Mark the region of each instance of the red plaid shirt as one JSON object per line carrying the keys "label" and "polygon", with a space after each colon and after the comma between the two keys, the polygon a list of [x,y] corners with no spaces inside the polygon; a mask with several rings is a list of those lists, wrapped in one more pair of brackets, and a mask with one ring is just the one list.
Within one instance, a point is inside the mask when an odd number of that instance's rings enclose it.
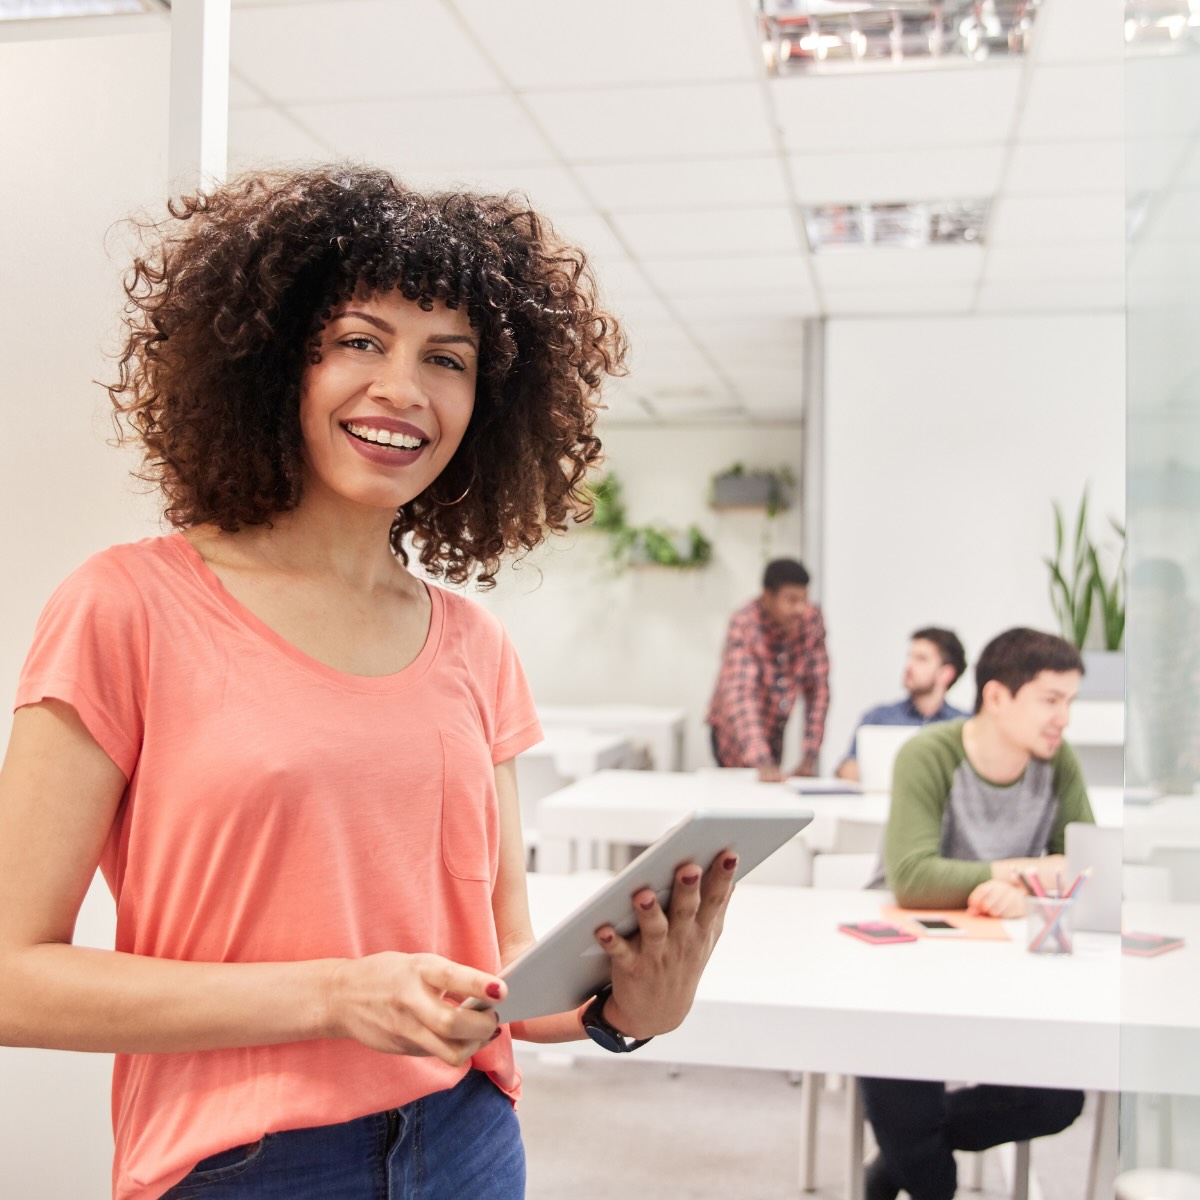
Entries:
{"label": "red plaid shirt", "polygon": [[758,598],[738,610],[731,619],[724,646],[719,676],[706,721],[712,727],[718,759],[722,764],[759,767],[781,763],[784,728],[798,695],[803,694],[805,706],[804,756],[815,758],[821,746],[829,701],[828,666],[823,617],[818,607],[810,605],[795,629],[784,630],[769,620]]}

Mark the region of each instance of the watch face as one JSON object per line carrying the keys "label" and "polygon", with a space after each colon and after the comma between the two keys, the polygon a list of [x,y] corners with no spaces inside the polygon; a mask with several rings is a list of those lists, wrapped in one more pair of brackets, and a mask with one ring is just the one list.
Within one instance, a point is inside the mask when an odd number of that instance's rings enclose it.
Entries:
{"label": "watch face", "polygon": [[626,1046],[623,1038],[611,1034],[603,1028],[590,1024],[585,1026],[585,1031],[591,1039],[608,1051],[618,1053],[625,1052]]}

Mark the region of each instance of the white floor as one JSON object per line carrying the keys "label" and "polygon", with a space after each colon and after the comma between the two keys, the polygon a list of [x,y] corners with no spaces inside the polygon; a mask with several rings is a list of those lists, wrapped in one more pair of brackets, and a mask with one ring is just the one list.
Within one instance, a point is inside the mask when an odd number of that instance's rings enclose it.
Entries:
{"label": "white floor", "polygon": [[[520,1111],[528,1158],[528,1200],[601,1200],[652,1197],[656,1200],[800,1200],[797,1169],[801,1091],[782,1073],[688,1067],[674,1078],[665,1066],[628,1059],[578,1060],[571,1067],[545,1062],[523,1048],[519,1059],[526,1082]],[[1082,1200],[1092,1124],[1091,1098],[1081,1118],[1063,1134],[1033,1143],[1033,1165],[1042,1200]],[[822,1098],[817,1184],[814,1200],[838,1200],[842,1196],[843,1092]],[[984,1158],[984,1191],[972,1194],[960,1186],[959,1195],[1001,1200],[1008,1196],[997,1152]]]}

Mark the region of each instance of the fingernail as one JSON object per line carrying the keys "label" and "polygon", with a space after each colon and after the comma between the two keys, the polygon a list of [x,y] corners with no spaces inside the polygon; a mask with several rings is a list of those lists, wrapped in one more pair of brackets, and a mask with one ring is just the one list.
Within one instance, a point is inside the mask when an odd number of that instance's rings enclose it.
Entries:
{"label": "fingernail", "polygon": [[656,902],[656,898],[653,896],[639,901],[638,903],[640,908],[644,910],[649,910],[653,908]]}
{"label": "fingernail", "polygon": [[501,1029],[498,1025],[497,1027],[489,1038],[489,1042],[493,1041],[500,1037],[501,1033]]}
{"label": "fingernail", "polygon": [[611,943],[614,939],[614,933],[610,930],[604,930],[598,934],[599,940],[606,945]]}
{"label": "fingernail", "polygon": [[738,860],[736,855],[728,855],[723,861],[723,867],[727,870],[732,870],[736,867]]}
{"label": "fingernail", "polygon": [[492,982],[486,986],[486,993],[491,999],[498,1000],[502,997],[502,990],[501,985],[497,982]]}
{"label": "fingernail", "polygon": [[700,880],[701,876],[700,872],[689,872],[681,876],[681,882],[686,885],[691,886],[697,884]]}

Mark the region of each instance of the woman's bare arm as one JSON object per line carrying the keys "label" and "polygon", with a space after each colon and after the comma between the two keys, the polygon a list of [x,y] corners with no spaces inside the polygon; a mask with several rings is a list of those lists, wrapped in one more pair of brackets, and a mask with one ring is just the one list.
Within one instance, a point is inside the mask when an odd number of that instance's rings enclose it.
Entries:
{"label": "woman's bare arm", "polygon": [[72,707],[49,699],[18,710],[0,779],[0,1043],[102,1052],[185,1051],[270,1044],[326,1037],[352,1037],[385,1052],[432,1054],[455,1064],[468,1058],[493,1033],[495,1017],[447,1004],[444,993],[485,996],[495,977],[432,955],[381,954],[362,959],[250,964],[206,964],[153,958],[73,946],[74,925],[126,787],[124,776],[93,739]]}

